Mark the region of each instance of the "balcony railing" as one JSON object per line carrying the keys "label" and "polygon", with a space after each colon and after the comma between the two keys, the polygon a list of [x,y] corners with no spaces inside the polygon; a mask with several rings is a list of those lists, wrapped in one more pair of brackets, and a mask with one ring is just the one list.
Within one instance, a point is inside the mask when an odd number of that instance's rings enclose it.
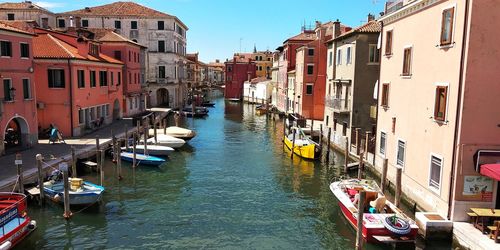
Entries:
{"label": "balcony railing", "polygon": [[345,112],[350,112],[350,100],[348,99],[341,99],[334,96],[327,96],[325,99],[325,105],[328,107],[333,109],[335,113],[336,112],[342,113]]}
{"label": "balcony railing", "polygon": [[389,0],[391,1],[387,1],[385,7],[385,13],[386,15],[394,12],[400,9],[404,6],[404,1],[406,0]]}

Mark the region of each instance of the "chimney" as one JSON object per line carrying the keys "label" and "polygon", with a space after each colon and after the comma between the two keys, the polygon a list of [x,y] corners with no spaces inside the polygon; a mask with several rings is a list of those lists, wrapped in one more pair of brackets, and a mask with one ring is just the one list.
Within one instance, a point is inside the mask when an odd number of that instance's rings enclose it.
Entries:
{"label": "chimney", "polygon": [[367,17],[367,22],[374,21],[375,20],[375,16],[370,13],[369,13]]}
{"label": "chimney", "polygon": [[89,53],[89,43],[87,43],[83,37],[78,37],[77,40],[77,44],[78,54],[84,57],[87,57]]}
{"label": "chimney", "polygon": [[333,23],[333,37],[335,38],[339,36],[340,36],[341,32],[340,28],[341,28],[340,22],[338,19],[334,22]]}
{"label": "chimney", "polygon": [[220,63],[220,60],[218,59],[216,59],[216,63]]}
{"label": "chimney", "polygon": [[322,23],[320,21],[316,21],[315,24],[316,25],[315,28],[319,28],[320,27]]}
{"label": "chimney", "polygon": [[85,7],[85,11],[87,12],[91,12],[91,9],[89,7]]}
{"label": "chimney", "polygon": [[74,27],[74,23],[73,16],[70,16],[69,19],[69,27]]}

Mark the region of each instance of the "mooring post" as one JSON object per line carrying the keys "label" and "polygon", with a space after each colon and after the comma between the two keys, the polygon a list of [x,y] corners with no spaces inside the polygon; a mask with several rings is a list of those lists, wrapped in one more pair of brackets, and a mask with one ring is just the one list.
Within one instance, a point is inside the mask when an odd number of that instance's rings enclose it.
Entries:
{"label": "mooring post", "polygon": [[291,152],[291,158],[293,161],[294,156],[295,140],[296,134],[294,129],[292,127],[293,134],[292,138],[293,137]]}
{"label": "mooring post", "polygon": [[368,157],[369,141],[371,133],[370,131],[366,131],[365,134],[365,155],[366,153],[365,157],[368,162]]}
{"label": "mooring post", "polygon": [[129,137],[128,130],[128,126],[129,125],[125,124],[125,146],[127,153],[129,149]]}
{"label": "mooring post", "polygon": [[356,242],[356,250],[360,250],[362,249],[363,239],[362,230],[363,232],[363,224],[365,201],[366,195],[365,191],[361,191],[359,192],[358,209],[357,219]]}
{"label": "mooring post", "polygon": [[163,134],[166,135],[167,123],[167,117],[165,117],[165,119],[163,121]]}
{"label": "mooring post", "polygon": [[121,167],[122,169],[121,153],[121,147],[118,147],[117,150],[117,164],[118,176],[118,180],[122,180],[123,179],[122,176],[122,171]]}
{"label": "mooring post", "polygon": [[100,149],[100,144],[99,137],[100,136],[96,135],[96,151],[99,151]]}
{"label": "mooring post", "polygon": [[383,161],[382,171],[381,178],[381,189],[382,193],[385,193],[386,187],[387,176],[388,164],[388,160],[386,157]]}
{"label": "mooring post", "polygon": [[19,187],[18,188],[19,193],[23,193],[24,195],[24,186],[23,179],[22,162],[22,157],[20,153],[16,153],[15,161],[16,169],[17,167],[18,183]]}
{"label": "mooring post", "polygon": [[136,144],[137,146],[136,138],[136,133],[133,133],[133,161],[132,166],[134,169],[137,165],[136,160]]}
{"label": "mooring post", "polygon": [[358,168],[358,178],[360,181],[363,177],[364,167],[364,161],[363,156],[364,158],[364,152],[361,152],[360,154],[360,158]]}
{"label": "mooring post", "polygon": [[[138,120],[136,121],[137,131],[138,135],[140,135],[141,123],[142,122]],[[137,137],[140,138],[140,136]]]}
{"label": "mooring post", "polygon": [[104,162],[105,156],[105,152],[104,150],[100,150],[100,185],[103,186],[104,182],[104,166],[105,160]]}
{"label": "mooring post", "polygon": [[71,164],[72,170],[71,168],[72,174],[72,178],[77,178],[76,160],[75,148],[72,145],[71,150]]}
{"label": "mooring post", "polygon": [[359,146],[360,142],[359,144],[360,136],[359,138],[360,134],[360,128],[356,128],[355,131],[355,137],[356,143],[355,141],[356,149],[356,155],[359,155],[360,153],[360,144]]}
{"label": "mooring post", "polygon": [[157,135],[157,128],[156,119],[153,125],[154,129],[154,136],[155,144],[158,144]]}
{"label": "mooring post", "polygon": [[328,159],[326,160],[329,160],[330,151],[331,135],[331,128],[328,128],[327,141],[327,157]]}
{"label": "mooring post", "polygon": [[396,207],[399,207],[400,205],[401,193],[402,189],[401,191],[402,168],[396,168],[397,172],[396,173],[396,186],[395,199],[395,203]]}
{"label": "mooring post", "polygon": [[321,147],[322,145],[323,131],[323,124],[320,124],[320,128],[319,143]]}
{"label": "mooring post", "polygon": [[63,197],[64,207],[64,212],[63,216],[65,219],[69,219],[72,215],[71,211],[70,210],[69,189],[69,184],[68,169],[68,165],[65,161],[59,165],[59,170],[63,171],[62,172],[63,178],[63,185],[64,193]]}
{"label": "mooring post", "polygon": [[344,138],[345,138],[345,156],[344,167],[344,171],[347,172],[348,170],[349,148],[349,139],[346,135]]}
{"label": "mooring post", "polygon": [[313,136],[313,131],[314,121],[315,120],[311,119],[311,124],[310,133],[311,139]]}
{"label": "mooring post", "polygon": [[112,145],[112,162],[115,163],[116,163],[116,139],[113,131],[111,128],[111,137],[112,141],[111,139]]}
{"label": "mooring post", "polygon": [[[145,155],[149,154],[147,152],[147,142],[148,138],[146,137],[148,137],[147,133],[144,133],[144,155]],[[144,127],[145,131],[149,130],[148,126],[147,124],[145,128]]]}
{"label": "mooring post", "polygon": [[38,170],[38,180],[40,192],[40,197],[39,202],[40,206],[42,206],[44,202],[44,174],[43,170],[42,165],[43,158],[41,154],[37,154],[36,157],[37,166]]}

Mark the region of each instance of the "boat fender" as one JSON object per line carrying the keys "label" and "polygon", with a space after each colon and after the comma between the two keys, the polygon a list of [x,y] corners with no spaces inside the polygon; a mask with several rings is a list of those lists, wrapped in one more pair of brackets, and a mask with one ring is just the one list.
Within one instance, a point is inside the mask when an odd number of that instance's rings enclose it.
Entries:
{"label": "boat fender", "polygon": [[12,246],[12,245],[11,241],[8,241],[4,242],[4,243],[0,245],[0,250],[6,250],[11,248]]}
{"label": "boat fender", "polygon": [[58,194],[56,194],[53,199],[54,201],[59,202],[61,201],[61,196]]}
{"label": "boat fender", "polygon": [[31,230],[32,230],[36,229],[37,225],[36,221],[35,220],[31,220],[30,224],[28,225],[28,229]]}
{"label": "boat fender", "polygon": [[411,232],[411,228],[409,223],[405,220],[396,216],[388,216],[390,217],[386,217],[383,221],[384,226],[390,231],[395,234],[400,235],[405,235]]}

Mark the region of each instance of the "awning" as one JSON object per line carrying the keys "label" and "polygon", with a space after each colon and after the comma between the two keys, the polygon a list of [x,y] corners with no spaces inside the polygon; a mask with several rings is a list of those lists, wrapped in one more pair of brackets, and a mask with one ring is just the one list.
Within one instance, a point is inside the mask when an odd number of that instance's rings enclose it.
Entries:
{"label": "awning", "polygon": [[480,174],[487,176],[498,181],[500,181],[500,163],[495,163],[497,164],[484,164],[480,166]]}

